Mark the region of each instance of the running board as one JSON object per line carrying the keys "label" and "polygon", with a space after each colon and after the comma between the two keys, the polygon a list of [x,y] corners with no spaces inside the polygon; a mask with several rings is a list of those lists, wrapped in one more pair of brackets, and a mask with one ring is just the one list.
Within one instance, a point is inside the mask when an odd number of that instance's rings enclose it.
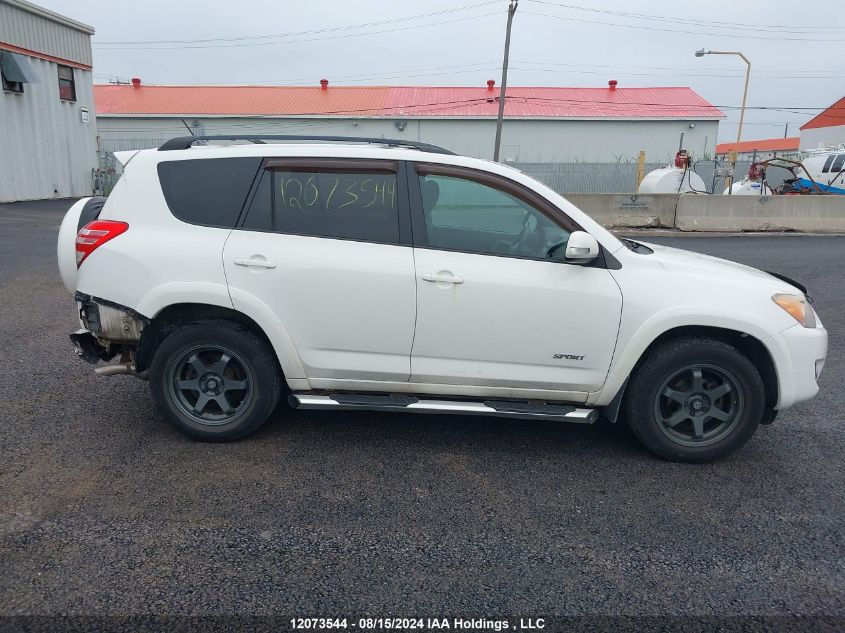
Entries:
{"label": "running board", "polygon": [[409,395],[395,394],[388,395],[357,393],[340,393],[327,395],[293,394],[288,397],[292,408],[307,409],[359,410],[368,410],[419,413],[474,415],[527,419],[537,419],[590,424],[598,419],[598,409],[580,408],[565,404],[551,402],[488,400],[478,402],[451,400],[428,400]]}

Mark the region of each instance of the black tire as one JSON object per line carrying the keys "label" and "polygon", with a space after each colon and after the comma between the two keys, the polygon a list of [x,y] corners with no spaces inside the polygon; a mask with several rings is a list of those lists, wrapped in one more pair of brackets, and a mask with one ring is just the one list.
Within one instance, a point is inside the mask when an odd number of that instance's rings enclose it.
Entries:
{"label": "black tire", "polygon": [[635,371],[627,387],[623,403],[623,416],[637,437],[650,451],[668,460],[686,462],[708,462],[724,457],[740,449],[752,436],[762,420],[765,410],[765,390],[761,376],[749,359],[732,346],[722,341],[704,338],[686,338],[667,341],[652,351]]}
{"label": "black tire", "polygon": [[225,320],[201,320],[181,326],[163,340],[154,355],[150,368],[150,385],[153,397],[162,413],[178,430],[194,438],[209,441],[230,441],[242,438],[254,432],[263,425],[280,399],[282,377],[272,351],[260,337],[242,326]]}

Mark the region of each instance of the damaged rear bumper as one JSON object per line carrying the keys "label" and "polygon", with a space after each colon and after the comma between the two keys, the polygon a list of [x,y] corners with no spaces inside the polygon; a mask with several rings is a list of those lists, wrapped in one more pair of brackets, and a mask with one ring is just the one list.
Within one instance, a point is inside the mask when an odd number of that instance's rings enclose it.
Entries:
{"label": "damaged rear bumper", "polygon": [[103,375],[128,374],[144,377],[142,373],[137,372],[135,368],[135,359],[143,330],[150,323],[148,319],[130,308],[99,298],[77,292],[75,298],[77,302],[81,329],[69,335],[80,358],[92,364],[110,360],[119,355],[120,363],[96,368],[96,372]]}
{"label": "damaged rear bumper", "polygon": [[109,361],[116,353],[110,353],[109,347],[104,347],[91,332],[83,328],[69,335],[69,337],[76,349],[77,355],[83,360],[89,363],[96,364],[101,361]]}

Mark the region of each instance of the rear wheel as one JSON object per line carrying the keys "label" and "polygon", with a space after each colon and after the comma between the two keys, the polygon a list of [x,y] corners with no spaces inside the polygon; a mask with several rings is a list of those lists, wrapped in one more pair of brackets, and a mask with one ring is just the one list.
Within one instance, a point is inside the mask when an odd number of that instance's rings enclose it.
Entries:
{"label": "rear wheel", "polygon": [[277,403],[281,390],[281,377],[271,351],[262,339],[242,326],[226,321],[201,321],[184,325],[165,339],[156,351],[151,365],[150,378],[152,394],[163,414],[180,431],[198,439],[220,441],[239,439],[257,430],[266,420]]}
{"label": "rear wheel", "polygon": [[765,412],[765,391],[762,379],[753,364],[735,348],[721,341],[701,338],[690,338],[667,342],[656,348],[639,367],[627,387],[623,408],[625,418],[639,439],[653,452],[667,459],[691,462],[709,461],[723,457],[741,448],[754,433]]}

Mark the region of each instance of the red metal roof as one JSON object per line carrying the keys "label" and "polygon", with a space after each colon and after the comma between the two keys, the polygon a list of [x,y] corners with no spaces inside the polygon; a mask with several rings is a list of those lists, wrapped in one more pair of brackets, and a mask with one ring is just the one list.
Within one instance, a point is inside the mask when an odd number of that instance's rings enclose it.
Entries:
{"label": "red metal roof", "polygon": [[716,154],[725,154],[731,151],[736,147],[738,152],[769,151],[797,151],[799,148],[800,137],[788,137],[786,138],[779,138],[745,141],[743,141],[738,144],[734,142],[717,144],[716,149]]}
{"label": "red metal roof", "polygon": [[801,130],[826,127],[841,126],[845,125],[845,96],[831,106],[800,127]]}
{"label": "red metal roof", "polygon": [[[484,87],[370,87],[330,86],[325,91],[319,87],[261,86],[168,86],[143,84],[138,87],[130,85],[94,85],[97,115],[228,115],[235,116],[264,115],[290,116],[461,117],[496,117],[498,89],[491,91]],[[616,88],[509,87],[505,112],[508,117],[551,118],[559,117],[610,118],[724,118],[724,113],[687,87]]]}

